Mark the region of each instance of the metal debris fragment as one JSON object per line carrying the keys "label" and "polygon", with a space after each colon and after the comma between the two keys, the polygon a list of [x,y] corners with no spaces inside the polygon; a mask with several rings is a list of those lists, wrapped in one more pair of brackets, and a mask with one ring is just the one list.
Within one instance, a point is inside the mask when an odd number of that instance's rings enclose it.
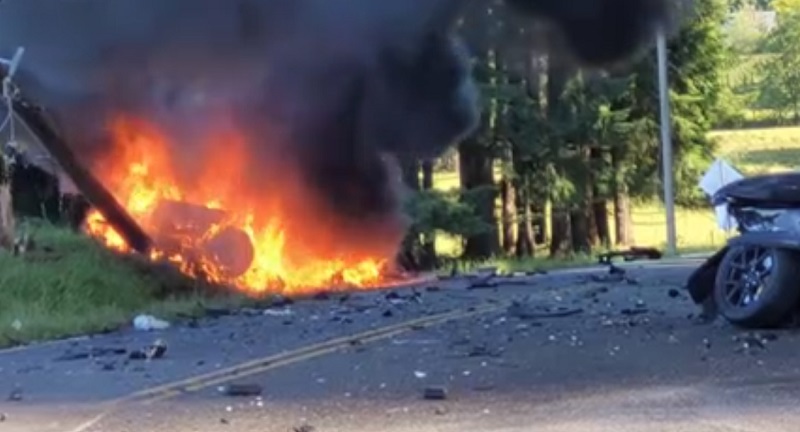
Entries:
{"label": "metal debris fragment", "polygon": [[426,400],[443,400],[447,399],[448,394],[446,388],[439,386],[431,386],[425,388],[423,394],[423,398]]}
{"label": "metal debris fragment", "polygon": [[256,384],[230,384],[223,386],[219,387],[218,390],[221,394],[232,397],[248,397],[259,396],[263,393],[263,389],[260,385]]}

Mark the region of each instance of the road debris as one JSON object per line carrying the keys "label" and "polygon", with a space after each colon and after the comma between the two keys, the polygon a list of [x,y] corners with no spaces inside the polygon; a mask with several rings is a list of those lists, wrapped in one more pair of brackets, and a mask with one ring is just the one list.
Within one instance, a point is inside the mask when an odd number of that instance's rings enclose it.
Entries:
{"label": "road debris", "polygon": [[446,388],[439,386],[431,386],[425,388],[423,394],[423,398],[426,400],[443,400],[447,399],[448,394]]}
{"label": "road debris", "polygon": [[154,343],[147,347],[143,349],[131,351],[129,354],[129,359],[134,360],[148,360],[148,361],[162,358],[165,354],[167,350],[167,345],[165,341],[158,339]]}
{"label": "road debris", "polygon": [[295,313],[289,308],[285,308],[279,309],[270,308],[263,311],[263,315],[267,316],[280,317],[286,317],[291,316]]}
{"label": "road debris", "polygon": [[491,350],[485,345],[477,345],[472,347],[470,351],[467,353],[467,357],[471,357],[475,358],[480,357],[501,357],[504,350],[500,349]]}
{"label": "road debris", "polygon": [[15,385],[11,392],[9,394],[7,398],[8,401],[13,402],[19,402],[23,400],[23,392],[22,388],[18,385]]}
{"label": "road debris", "polygon": [[145,331],[164,330],[170,327],[170,323],[166,321],[157,318],[151,315],[138,315],[133,321],[133,325],[136,330]]}
{"label": "road debris", "polygon": [[515,301],[507,308],[507,312],[510,316],[524,320],[529,320],[549,318],[558,318],[567,317],[583,313],[585,311],[581,308],[571,308],[561,307],[554,309],[538,310],[526,304],[520,303],[519,301]]}
{"label": "road debris", "polygon": [[668,290],[668,296],[671,298],[676,298],[680,297],[680,292],[678,289],[672,288]]}
{"label": "road debris", "polygon": [[740,345],[736,348],[736,352],[751,354],[754,354],[758,351],[762,351],[767,349],[767,345],[771,342],[777,340],[777,335],[773,333],[762,334],[757,332],[746,332],[732,337],[732,340]]}
{"label": "road debris", "polygon": [[330,300],[331,296],[330,292],[325,291],[321,291],[316,293],[313,297],[314,300],[321,301],[325,301]]}
{"label": "road debris", "polygon": [[481,289],[487,289],[496,288],[498,285],[498,283],[494,281],[495,276],[493,273],[488,275],[483,275],[475,277],[469,280],[469,284],[467,287],[468,290]]}
{"label": "road debris", "polygon": [[423,379],[427,377],[427,373],[426,373],[422,371],[415,371],[414,373],[415,377],[419,379]]}
{"label": "road debris", "polygon": [[59,362],[82,360],[89,359],[113,356],[118,356],[127,354],[127,349],[123,348],[114,348],[92,347],[87,350],[76,352],[74,352],[70,349],[60,356],[54,359],[54,361]]}
{"label": "road debris", "polygon": [[650,312],[649,308],[643,307],[637,307],[635,308],[626,308],[621,310],[620,312],[622,315],[629,316],[633,316],[645,314]]}
{"label": "road debris", "polygon": [[228,384],[230,385],[221,386],[217,389],[222,394],[232,397],[250,397],[259,396],[263,393],[263,389],[260,385],[256,384]]}
{"label": "road debris", "polygon": [[313,426],[308,424],[304,424],[299,426],[292,428],[292,432],[316,432],[316,428]]}
{"label": "road debris", "polygon": [[5,413],[0,413],[0,423],[2,423],[6,421],[8,417],[7,416]]}
{"label": "road debris", "polygon": [[227,316],[233,315],[233,313],[230,309],[224,308],[206,307],[204,310],[206,316],[210,318],[217,319],[222,317]]}

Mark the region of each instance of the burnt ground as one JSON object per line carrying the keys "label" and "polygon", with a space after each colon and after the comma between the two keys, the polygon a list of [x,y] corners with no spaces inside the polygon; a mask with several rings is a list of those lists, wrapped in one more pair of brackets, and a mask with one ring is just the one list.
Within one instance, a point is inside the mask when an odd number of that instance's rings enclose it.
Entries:
{"label": "burnt ground", "polygon": [[[796,360],[800,338],[796,330],[753,332],[738,330],[722,322],[701,325],[693,316],[697,311],[681,286],[696,262],[627,266],[626,278],[607,280],[605,269],[576,270],[504,280],[496,286],[469,289],[462,278],[417,288],[312,300],[265,312],[260,310],[216,311],[216,316],[153,333],[131,331],[0,353],[0,430],[15,432],[85,431],[110,432],[163,430],[176,431],[493,431],[797,431],[800,366]],[[496,311],[424,328],[416,328],[378,341],[353,344],[340,351],[274,365],[270,370],[237,379],[234,383],[256,386],[262,395],[231,397],[220,392],[219,383],[167,399],[125,402],[110,410],[103,403],[143,389],[323,341],[450,310],[467,309],[490,302]],[[147,346],[160,337],[169,344],[165,357],[151,361],[130,359],[126,352]]]}

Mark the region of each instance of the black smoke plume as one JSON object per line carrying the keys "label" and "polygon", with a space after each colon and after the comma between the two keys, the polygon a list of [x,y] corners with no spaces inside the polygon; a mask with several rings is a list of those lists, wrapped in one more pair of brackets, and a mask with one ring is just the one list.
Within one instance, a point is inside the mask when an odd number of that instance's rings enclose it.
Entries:
{"label": "black smoke plume", "polygon": [[[346,221],[379,220],[396,215],[397,203],[394,184],[399,180],[385,162],[385,153],[406,157],[434,157],[475,128],[479,116],[477,91],[472,82],[467,50],[452,33],[453,24],[467,0],[5,0],[0,3],[0,56],[9,57],[19,45],[27,49],[17,80],[28,97],[47,108],[77,152],[89,159],[107,143],[106,117],[117,112],[139,113],[170,131],[189,172],[198,136],[218,113],[234,114],[236,125],[247,129],[249,137],[263,137],[252,144],[253,163],[242,181],[270,190],[270,168],[287,162],[296,165],[304,180]],[[665,0],[507,0],[523,14],[544,18],[558,26],[578,58],[594,66],[631,55],[666,16]]]}

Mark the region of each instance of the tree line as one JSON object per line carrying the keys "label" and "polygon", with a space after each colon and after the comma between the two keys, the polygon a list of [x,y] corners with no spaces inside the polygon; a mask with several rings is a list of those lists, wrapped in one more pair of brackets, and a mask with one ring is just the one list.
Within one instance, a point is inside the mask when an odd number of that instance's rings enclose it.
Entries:
{"label": "tree line", "polygon": [[[482,86],[484,116],[479,130],[442,160],[405,163],[407,184],[418,193],[407,204],[416,224],[406,246],[423,266],[436,263],[433,241],[437,233],[448,233],[463,238],[463,258],[478,260],[501,255],[523,258],[543,253],[553,257],[590,253],[598,249],[634,244],[630,207],[634,200],[659,198],[661,187],[658,81],[655,49],[640,56],[631,63],[610,71],[582,70],[574,66],[554,38],[548,38],[545,26],[515,20],[498,1],[489,7],[473,11],[460,21],[462,30],[469,36],[479,28],[483,42],[475,54],[475,74]],[[730,62],[723,28],[731,7],[720,0],[695,0],[693,10],[667,44],[677,202],[688,207],[704,201],[696,187],[697,180],[710,161],[715,148],[706,133],[728,115],[725,68]],[[443,191],[433,188],[434,170],[453,170],[457,167],[460,190]],[[545,218],[549,218],[549,237],[544,234]]]}

